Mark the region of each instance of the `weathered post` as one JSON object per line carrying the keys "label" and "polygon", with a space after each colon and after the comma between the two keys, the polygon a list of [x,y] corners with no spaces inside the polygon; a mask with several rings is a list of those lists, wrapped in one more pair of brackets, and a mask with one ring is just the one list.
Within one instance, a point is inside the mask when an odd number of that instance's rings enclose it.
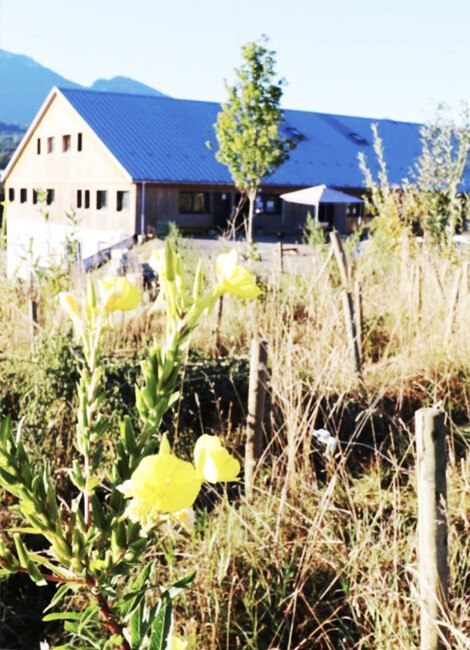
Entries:
{"label": "weathered post", "polygon": [[346,256],[340,239],[337,231],[333,230],[330,234],[330,239],[332,247],[339,269],[343,285],[345,289],[350,290],[350,279]]}
{"label": "weathered post", "polygon": [[354,305],[351,288],[351,279],[346,257],[341,241],[336,231],[331,231],[330,236],[332,247],[339,269],[343,286],[345,290],[342,297],[343,301],[343,307],[350,350],[354,361],[356,374],[362,382],[362,373],[361,360],[358,340]]}
{"label": "weathered post", "polygon": [[28,306],[29,318],[31,337],[33,339],[35,335],[38,322],[38,306],[36,298],[36,293],[34,283],[34,277],[32,273],[30,275],[30,280],[29,295]]}
{"label": "weathered post", "polygon": [[440,650],[444,649],[445,628],[444,623],[448,609],[447,602],[448,572],[447,546],[446,477],[446,454],[444,414],[435,408],[422,408],[416,412],[415,419],[417,454],[418,514],[418,563],[421,616],[420,622],[421,636],[421,650]]}
{"label": "weathered post", "polygon": [[362,372],[361,361],[358,342],[352,295],[350,291],[342,291],[343,308],[347,334],[350,351],[353,358],[356,375],[360,378],[362,377]]}
{"label": "weathered post", "polygon": [[278,244],[279,264],[280,272],[283,273],[284,271],[284,266],[283,257],[284,253],[283,248],[283,243],[281,240]]}
{"label": "weathered post", "polygon": [[361,284],[357,280],[354,285],[354,306],[355,322],[356,332],[357,348],[360,359],[362,356],[362,343],[363,321],[363,310],[362,289]]}
{"label": "weathered post", "polygon": [[246,436],[244,477],[245,475],[245,492],[248,499],[252,497],[254,474],[257,462],[261,456],[266,389],[268,377],[267,364],[267,341],[255,336],[252,341],[251,350],[248,404],[247,429]]}
{"label": "weathered post", "polygon": [[447,345],[450,341],[452,335],[459,296],[459,292],[460,288],[462,272],[460,268],[456,271],[455,275],[450,298],[447,318],[446,329],[444,337],[445,344]]}
{"label": "weathered post", "polygon": [[215,340],[214,345],[216,354],[219,355],[221,347],[220,334],[222,320],[223,312],[223,295],[219,299],[215,335]]}

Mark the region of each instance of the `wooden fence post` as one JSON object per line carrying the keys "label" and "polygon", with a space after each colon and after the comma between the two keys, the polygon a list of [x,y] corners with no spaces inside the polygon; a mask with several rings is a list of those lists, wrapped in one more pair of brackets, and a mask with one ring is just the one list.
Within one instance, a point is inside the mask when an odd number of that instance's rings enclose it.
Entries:
{"label": "wooden fence post", "polygon": [[449,303],[447,319],[446,328],[444,339],[446,345],[449,343],[452,335],[455,318],[459,296],[459,292],[460,288],[462,271],[459,267],[455,273],[454,282],[452,286],[452,289]]}
{"label": "wooden fence post", "polygon": [[339,269],[343,285],[346,290],[350,291],[350,279],[346,256],[340,239],[337,231],[333,230],[330,234],[330,238],[333,250]]}
{"label": "wooden fence post", "polygon": [[219,355],[221,350],[220,332],[221,328],[223,313],[223,294],[219,299],[218,309],[217,314],[215,337],[214,345],[216,354]]}
{"label": "wooden fence post", "polygon": [[331,244],[339,269],[343,286],[345,290],[342,297],[343,301],[343,306],[349,345],[354,362],[357,376],[362,382],[362,370],[357,331],[353,298],[352,296],[350,275],[346,257],[342,244],[337,231],[331,231],[330,236]]}
{"label": "wooden fence post", "polygon": [[416,412],[415,419],[417,454],[418,512],[418,565],[421,617],[420,621],[421,637],[421,650],[440,650],[444,648],[442,641],[446,636],[444,623],[448,610],[447,598],[448,576],[446,490],[446,454],[444,414],[435,408],[422,408]]}
{"label": "wooden fence post", "polygon": [[284,253],[283,248],[283,243],[281,240],[278,244],[279,260],[279,264],[280,272],[283,273],[284,271],[284,266],[283,257]]}
{"label": "wooden fence post", "polygon": [[357,348],[360,361],[362,357],[362,344],[363,322],[363,311],[362,288],[360,283],[357,280],[354,285],[354,308],[355,322],[356,332]]}
{"label": "wooden fence post", "polygon": [[255,336],[252,341],[251,350],[248,404],[247,429],[246,435],[244,475],[245,479],[245,493],[248,500],[252,498],[254,474],[257,462],[261,456],[266,389],[268,377],[267,364],[267,341]]}

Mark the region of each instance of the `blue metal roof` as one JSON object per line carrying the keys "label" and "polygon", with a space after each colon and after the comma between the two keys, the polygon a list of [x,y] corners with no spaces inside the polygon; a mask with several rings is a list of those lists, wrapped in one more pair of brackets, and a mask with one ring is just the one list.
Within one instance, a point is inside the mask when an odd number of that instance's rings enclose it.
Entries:
{"label": "blue metal roof", "polygon": [[[129,173],[135,181],[147,181],[177,183],[232,183],[228,168],[214,159],[217,148],[214,125],[221,108],[219,103],[175,99],[163,97],[69,89],[59,89],[62,94],[86,121],[95,133]],[[371,124],[377,124],[379,133],[384,143],[385,156],[391,184],[400,184],[409,174],[410,168],[421,150],[418,124],[290,110],[284,110],[285,124],[283,128],[287,133],[300,134],[303,138],[291,153],[290,159],[263,182],[263,186],[308,186],[323,184],[334,187],[359,188],[364,184],[357,157],[360,151],[364,151],[369,168],[376,174],[377,166],[372,144]],[[211,150],[205,145],[210,140],[215,146]]]}

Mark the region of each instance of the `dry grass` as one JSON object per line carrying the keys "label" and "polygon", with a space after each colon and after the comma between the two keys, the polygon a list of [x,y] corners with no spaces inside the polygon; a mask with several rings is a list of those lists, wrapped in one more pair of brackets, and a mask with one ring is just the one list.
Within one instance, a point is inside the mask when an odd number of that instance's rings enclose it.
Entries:
{"label": "dry grass", "polygon": [[[461,650],[470,648],[470,510],[469,434],[470,338],[468,334],[469,292],[469,257],[464,255],[449,259],[434,251],[405,246],[382,252],[371,246],[358,258],[350,258],[352,281],[361,284],[364,321],[361,330],[363,383],[356,376],[347,336],[341,298],[342,286],[334,259],[326,264],[328,250],[317,249],[307,264],[306,272],[293,276],[259,270],[266,291],[256,304],[242,304],[229,296],[225,297],[220,332],[221,346],[228,358],[246,354],[253,331],[260,331],[269,342],[272,410],[267,427],[265,451],[258,469],[255,497],[249,504],[243,497],[230,503],[216,494],[213,512],[199,511],[199,525],[192,539],[175,539],[172,531],[157,552],[178,558],[178,576],[196,566],[198,570],[194,585],[177,603],[177,628],[197,650],[230,650],[238,648],[258,650],[406,650],[419,647],[419,600],[416,589],[416,499],[413,412],[421,406],[438,405],[447,413],[449,429],[449,501],[450,613],[447,649]],[[28,341],[24,323],[25,301],[10,289],[1,298],[2,335],[1,346],[4,351],[17,348],[21,334]],[[112,348],[140,345],[160,330],[159,315],[149,318],[143,309],[134,319],[124,319],[109,341]],[[341,441],[341,454],[333,461],[326,460],[321,447],[312,437],[312,429],[325,427]],[[193,336],[193,345],[209,356],[215,356],[216,313]],[[228,444],[235,444],[242,434],[227,423]]]}

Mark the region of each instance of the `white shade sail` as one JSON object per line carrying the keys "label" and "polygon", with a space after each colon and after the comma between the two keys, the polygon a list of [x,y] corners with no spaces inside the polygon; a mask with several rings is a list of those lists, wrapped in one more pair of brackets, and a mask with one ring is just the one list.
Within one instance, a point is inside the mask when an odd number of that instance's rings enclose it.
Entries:
{"label": "white shade sail", "polygon": [[359,203],[363,203],[363,200],[358,198],[330,188],[325,185],[319,185],[308,188],[283,194],[280,197],[285,201],[291,203],[296,203],[306,205],[317,205],[321,203],[333,203],[338,204]]}

